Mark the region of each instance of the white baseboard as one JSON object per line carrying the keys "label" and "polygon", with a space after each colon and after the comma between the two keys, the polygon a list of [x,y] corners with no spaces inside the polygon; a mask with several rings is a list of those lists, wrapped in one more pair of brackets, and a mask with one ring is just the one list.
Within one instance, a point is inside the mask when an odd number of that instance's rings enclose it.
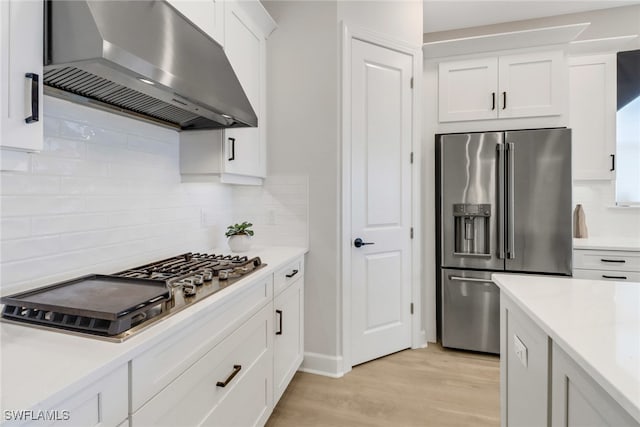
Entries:
{"label": "white baseboard", "polygon": [[304,352],[304,359],[300,368],[299,368],[300,371],[334,378],[341,378],[344,374],[342,370],[342,357],[309,352]]}

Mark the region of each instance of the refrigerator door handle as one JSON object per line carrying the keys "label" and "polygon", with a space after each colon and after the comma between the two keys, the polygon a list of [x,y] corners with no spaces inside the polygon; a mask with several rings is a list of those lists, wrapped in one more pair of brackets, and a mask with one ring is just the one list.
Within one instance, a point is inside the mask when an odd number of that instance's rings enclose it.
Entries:
{"label": "refrigerator door handle", "polygon": [[500,143],[496,145],[498,161],[498,187],[497,202],[498,206],[497,209],[498,225],[496,234],[498,243],[498,259],[505,259],[505,244],[504,240],[505,221],[504,198],[504,181],[505,159],[505,148],[504,144]]}
{"label": "refrigerator door handle", "polygon": [[515,248],[515,190],[514,192],[515,184],[515,145],[513,142],[507,143],[507,259],[516,259]]}
{"label": "refrigerator door handle", "polygon": [[490,279],[482,279],[466,277],[450,276],[449,275],[449,279],[455,281],[476,282],[483,283],[487,283],[494,284],[494,282]]}

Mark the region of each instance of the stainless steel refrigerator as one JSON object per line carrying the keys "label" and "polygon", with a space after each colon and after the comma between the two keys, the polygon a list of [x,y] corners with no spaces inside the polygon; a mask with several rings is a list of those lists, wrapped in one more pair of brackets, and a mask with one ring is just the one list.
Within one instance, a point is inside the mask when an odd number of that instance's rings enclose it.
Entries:
{"label": "stainless steel refrigerator", "polygon": [[443,346],[499,354],[499,290],[490,278],[493,272],[507,272],[571,276],[572,261],[571,130],[565,128],[514,131],[436,135],[437,172],[437,241],[439,330]]}

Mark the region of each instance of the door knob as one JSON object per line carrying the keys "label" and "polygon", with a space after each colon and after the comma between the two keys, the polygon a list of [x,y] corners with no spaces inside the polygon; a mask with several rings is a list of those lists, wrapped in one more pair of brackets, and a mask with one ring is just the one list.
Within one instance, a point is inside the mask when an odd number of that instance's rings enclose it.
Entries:
{"label": "door knob", "polygon": [[360,238],[356,238],[354,241],[354,245],[356,248],[360,248],[361,246],[368,245],[372,245],[376,243],[372,242],[365,242]]}

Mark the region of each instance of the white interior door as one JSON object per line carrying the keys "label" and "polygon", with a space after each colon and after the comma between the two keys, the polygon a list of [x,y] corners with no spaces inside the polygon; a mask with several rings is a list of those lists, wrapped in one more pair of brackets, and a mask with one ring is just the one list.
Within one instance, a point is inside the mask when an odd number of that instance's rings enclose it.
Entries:
{"label": "white interior door", "polygon": [[411,165],[410,161],[412,130],[412,56],[354,39],[351,43],[352,52],[351,99],[352,128],[351,133],[351,183],[352,241],[360,237],[365,243],[375,243],[357,248],[352,243],[351,302],[352,365],[358,364],[411,346],[411,246],[410,242],[411,200]]}

